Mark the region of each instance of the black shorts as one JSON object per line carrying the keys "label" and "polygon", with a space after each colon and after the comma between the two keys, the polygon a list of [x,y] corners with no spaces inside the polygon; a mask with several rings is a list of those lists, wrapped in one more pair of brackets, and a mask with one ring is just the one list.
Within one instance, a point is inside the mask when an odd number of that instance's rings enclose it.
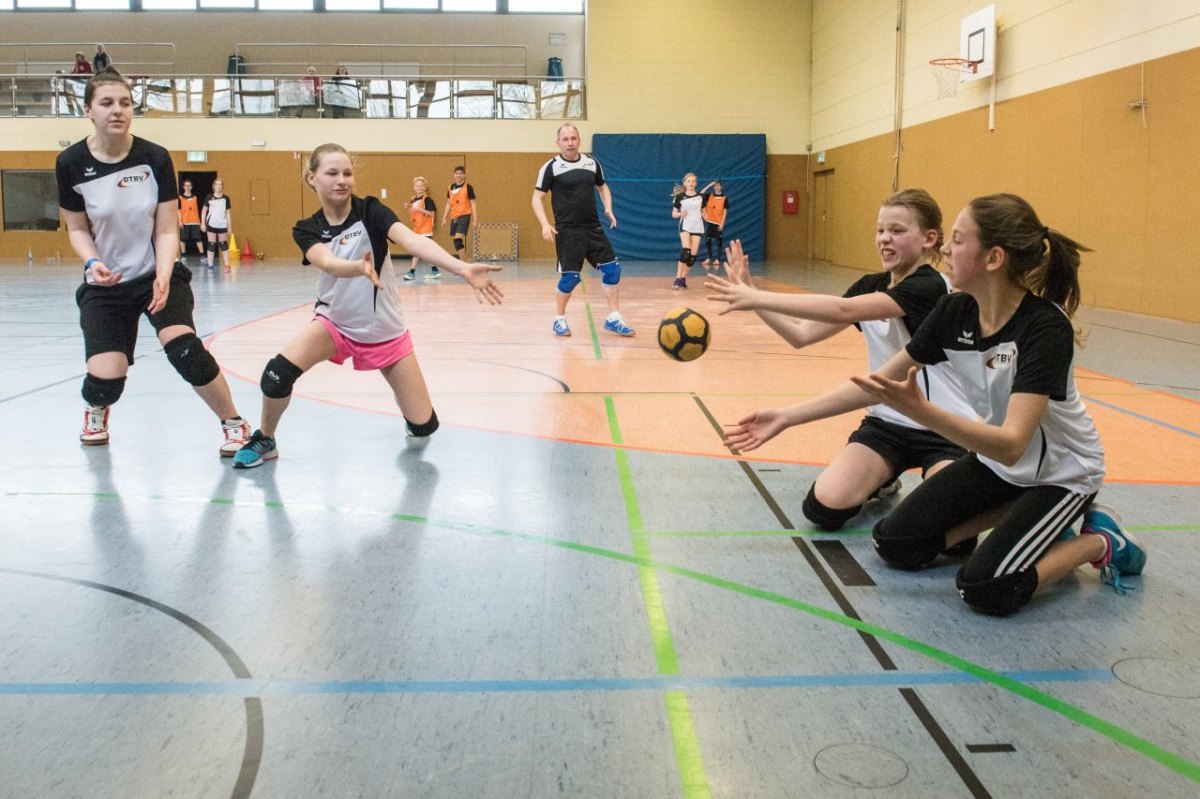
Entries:
{"label": "black shorts", "polygon": [[920,468],[923,477],[929,468],[940,462],[957,460],[967,454],[965,450],[936,433],[926,429],[912,428],[882,420],[868,414],[857,429],[849,437],[847,442],[862,444],[883,457],[894,469],[889,484],[910,468]]}
{"label": "black shorts", "polygon": [[585,258],[594,268],[616,260],[616,255],[602,229],[598,226],[583,228],[559,228],[556,240],[556,249],[559,273],[580,272]]}
{"label": "black shorts", "polygon": [[219,228],[208,226],[207,229],[207,234],[214,235],[220,235],[228,233],[228,228]]}
{"label": "black shorts", "polygon": [[180,239],[181,243],[186,244],[194,242],[203,242],[203,236],[198,224],[185,224],[180,229]]}
{"label": "black shorts", "polygon": [[80,311],[80,324],[84,337],[86,359],[105,352],[123,352],[131,366],[134,361],[134,353],[140,318],[145,313],[156,331],[175,325],[185,325],[195,330],[193,317],[194,297],[190,288],[191,272],[177,261],[172,273],[166,306],[156,314],[149,314],[147,310],[153,295],[153,274],[111,287],[95,286],[85,283],[76,290],[76,301]]}
{"label": "black shorts", "polygon": [[460,216],[451,218],[449,226],[449,235],[454,236],[460,234],[464,236],[467,234],[472,218],[470,214]]}

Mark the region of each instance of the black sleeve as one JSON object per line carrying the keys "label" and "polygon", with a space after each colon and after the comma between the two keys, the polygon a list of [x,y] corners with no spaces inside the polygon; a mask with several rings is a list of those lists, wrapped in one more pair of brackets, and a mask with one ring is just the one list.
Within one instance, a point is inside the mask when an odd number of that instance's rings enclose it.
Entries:
{"label": "black sleeve", "polygon": [[158,185],[158,202],[162,203],[178,197],[178,189],[175,172],[170,154],[165,148],[155,145],[152,149],[152,153],[150,157],[152,170]]}
{"label": "black sleeve", "polygon": [[319,227],[311,217],[297,221],[293,228],[293,239],[299,247],[302,254],[302,262],[305,266],[310,264],[306,256],[307,252],[315,245],[322,243]]}
{"label": "black sleeve", "polygon": [[232,204],[231,206],[231,201],[228,195],[223,196],[227,211],[231,210]]}
{"label": "black sleeve", "polygon": [[86,206],[83,196],[74,190],[70,163],[73,153],[69,150],[60,154],[56,160],[56,176],[58,187],[59,206],[68,211],[77,212],[82,212],[86,210]]}
{"label": "black sleeve", "polygon": [[535,185],[535,189],[542,192],[548,192],[552,191],[554,182],[554,176],[552,167],[553,159],[545,163],[539,172],[537,180]]}
{"label": "black sleeve", "polygon": [[436,206],[432,198],[426,195],[424,208],[427,212],[436,213]]}
{"label": "black sleeve", "polygon": [[1012,393],[1028,393],[1048,396],[1053,400],[1060,401],[1065,399],[1070,371],[1074,353],[1074,333],[1070,321],[1056,309],[1051,307],[1050,312],[1059,315],[1057,319],[1048,314],[1028,325],[1018,341],[1017,364],[1012,389]]}
{"label": "black sleeve", "polygon": [[392,209],[375,197],[371,196],[365,199],[364,219],[368,230],[380,232],[386,237],[391,228],[399,219]]}
{"label": "black sleeve", "polygon": [[605,185],[605,179],[603,171],[599,161],[595,161],[596,170],[595,173],[595,184],[597,187]]}
{"label": "black sleeve", "polygon": [[850,298],[879,291],[880,287],[881,278],[887,278],[887,274],[873,273],[864,276],[851,285],[843,294],[843,298]]}
{"label": "black sleeve", "polygon": [[910,334],[916,330],[933,309],[941,298],[948,294],[946,283],[939,275],[913,274],[893,288],[887,288],[883,291],[894,300],[903,312],[906,326],[909,330]]}
{"label": "black sleeve", "polygon": [[906,346],[906,351],[916,362],[926,365],[936,364],[948,360],[941,340],[948,330],[952,331],[958,323],[959,314],[955,312],[955,303],[951,302],[959,295],[945,295],[928,315],[914,333],[912,338]]}
{"label": "black sleeve", "polygon": [[467,195],[469,200],[476,200],[476,195],[473,187],[471,184],[467,184]]}
{"label": "black sleeve", "polygon": [[682,195],[675,195],[673,199],[673,209],[680,209],[681,207]]}

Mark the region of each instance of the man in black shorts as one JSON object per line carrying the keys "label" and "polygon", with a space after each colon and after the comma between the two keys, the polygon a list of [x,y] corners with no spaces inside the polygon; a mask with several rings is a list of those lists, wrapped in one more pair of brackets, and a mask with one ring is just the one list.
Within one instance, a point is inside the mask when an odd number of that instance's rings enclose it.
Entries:
{"label": "man in black shorts", "polygon": [[[600,272],[609,311],[603,328],[623,336],[633,336],[635,331],[625,322],[619,309],[620,264],[601,226],[595,207],[594,192],[599,192],[611,228],[616,228],[617,222],[612,210],[612,198],[600,165],[593,157],[579,153],[580,137],[576,127],[568,122],[559,128],[556,143],[560,154],[544,164],[539,173],[532,199],[532,207],[541,225],[543,239],[555,242],[559,275],[556,299],[558,311],[552,325],[555,336],[571,336],[565,314],[571,293],[581,280],[580,273],[585,259]],[[555,221],[552,226],[545,214],[544,196],[552,192],[551,203]]]}

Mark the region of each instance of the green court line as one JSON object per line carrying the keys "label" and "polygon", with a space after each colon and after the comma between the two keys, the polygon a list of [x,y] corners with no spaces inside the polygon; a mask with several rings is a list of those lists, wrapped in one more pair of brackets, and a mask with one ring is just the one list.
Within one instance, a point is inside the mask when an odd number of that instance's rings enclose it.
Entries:
{"label": "green court line", "polygon": [[[707,799],[711,796],[693,720],[686,696],[683,692],[673,691],[664,694],[665,709],[671,733],[676,763],[685,799]],[[606,394],[604,401],[623,502],[631,535],[632,550],[635,557],[647,561],[651,560],[651,552],[642,517],[612,396]],[[639,565],[638,573],[659,675],[679,675],[677,653],[670,630],[656,571]],[[588,317],[598,359],[602,357],[589,304]]]}
{"label": "green court line", "polygon": [[596,360],[601,360],[603,356],[597,332],[595,326],[590,302],[585,302],[585,308],[587,316],[589,329],[593,346],[594,354]]}
{"label": "green court line", "polygon": [[[1000,689],[1032,702],[1083,727],[1090,729],[1200,784],[1200,765],[1073,705],[985,667],[901,634],[809,603],[675,565],[640,558],[634,555],[575,542],[462,522],[435,519],[407,514],[355,510],[354,513],[381,515],[393,520],[437,527],[466,533],[507,539],[548,546],[657,570],[801,612],[881,638],[955,670],[969,674]],[[119,495],[107,493],[65,492],[5,492],[5,496],[90,496],[100,499],[120,499]],[[233,501],[232,505],[237,507],[262,508],[265,503]],[[153,501],[185,502],[190,500],[161,498]],[[327,506],[315,506],[311,509],[330,511]],[[304,506],[287,506],[293,510]],[[207,504],[208,500],[191,501]],[[681,767],[681,776],[688,772]]]}

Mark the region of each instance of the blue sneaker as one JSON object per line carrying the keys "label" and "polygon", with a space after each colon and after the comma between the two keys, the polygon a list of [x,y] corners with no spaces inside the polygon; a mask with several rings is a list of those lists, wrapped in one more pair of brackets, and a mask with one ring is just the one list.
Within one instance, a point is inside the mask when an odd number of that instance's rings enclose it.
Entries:
{"label": "blue sneaker", "polygon": [[261,466],[265,460],[277,458],[278,454],[275,439],[264,435],[260,430],[255,430],[245,445],[233,457],[233,469],[246,469]]}
{"label": "blue sneaker", "polygon": [[571,336],[571,331],[564,317],[558,317],[553,320],[552,328],[555,335],[560,337]]}
{"label": "blue sneaker", "polygon": [[1146,562],[1146,551],[1134,537],[1124,530],[1116,511],[1109,507],[1098,503],[1093,503],[1085,513],[1081,529],[1082,534],[1090,533],[1103,535],[1107,539],[1108,549],[1104,557],[1091,564],[1100,570],[1102,581],[1106,584],[1111,585],[1118,594],[1125,594],[1129,589],[1121,583],[1120,576],[1141,575]]}
{"label": "blue sneaker", "polygon": [[616,333],[622,336],[629,337],[635,335],[635,332],[621,317],[607,319],[603,326],[605,330]]}

